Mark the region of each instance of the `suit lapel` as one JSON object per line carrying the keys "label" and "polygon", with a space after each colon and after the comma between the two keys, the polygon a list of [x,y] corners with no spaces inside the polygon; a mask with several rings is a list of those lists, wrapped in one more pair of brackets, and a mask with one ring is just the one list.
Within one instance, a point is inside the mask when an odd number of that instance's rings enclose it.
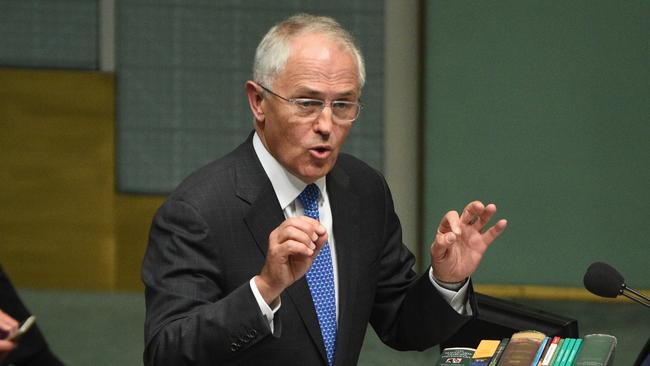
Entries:
{"label": "suit lapel", "polygon": [[[244,220],[262,255],[266,257],[268,249],[268,237],[271,231],[281,224],[285,218],[270,181],[256,155],[252,146],[252,134],[242,148],[240,162],[236,168],[236,178],[237,196],[251,205],[245,216]],[[306,279],[303,277],[288,288],[282,296],[282,301],[290,301],[294,305],[303,321],[313,342],[321,355],[322,359],[326,362],[327,358],[319,324]]]}
{"label": "suit lapel", "polygon": [[[357,218],[360,212],[360,203],[358,195],[351,188],[348,175],[343,170],[335,167],[328,177],[327,186],[332,212],[338,274],[339,296],[339,307],[336,353],[342,355],[349,353],[347,348],[350,344],[349,339],[355,323],[352,312],[354,308],[353,302],[358,284],[358,278],[356,268],[359,254],[358,245],[360,241],[360,230]],[[341,356],[334,359],[342,360]]]}
{"label": "suit lapel", "polygon": [[266,193],[259,196],[252,204],[244,219],[253,237],[263,256],[266,257],[268,248],[268,239],[270,232],[274,230],[284,220],[284,216],[278,202],[273,190],[272,188],[264,190]]}
{"label": "suit lapel", "polygon": [[250,205],[249,211],[245,213],[244,220],[255,241],[264,257],[266,257],[268,246],[268,234],[284,220],[284,216],[272,187],[271,183],[266,174],[254,151],[252,144],[252,133],[243,145],[239,147],[237,153],[238,162],[235,168],[235,181],[236,193],[238,197]]}

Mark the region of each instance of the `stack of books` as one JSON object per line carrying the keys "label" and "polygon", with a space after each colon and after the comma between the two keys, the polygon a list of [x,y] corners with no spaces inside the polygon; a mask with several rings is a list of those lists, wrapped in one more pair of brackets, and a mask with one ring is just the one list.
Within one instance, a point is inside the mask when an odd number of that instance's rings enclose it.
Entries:
{"label": "stack of books", "polygon": [[522,331],[514,333],[511,337],[500,340],[482,340],[476,348],[454,347],[443,349],[437,365],[442,366],[450,365],[483,366],[612,366],[617,341],[615,336],[604,334],[590,334],[580,338],[549,337],[539,331]]}

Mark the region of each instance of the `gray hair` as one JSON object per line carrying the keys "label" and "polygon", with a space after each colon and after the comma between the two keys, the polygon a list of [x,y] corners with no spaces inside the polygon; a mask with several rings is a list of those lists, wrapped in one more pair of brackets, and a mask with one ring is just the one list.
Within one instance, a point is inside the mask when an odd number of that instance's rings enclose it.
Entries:
{"label": "gray hair", "polygon": [[357,62],[358,72],[359,90],[365,83],[365,65],[362,55],[351,34],[346,30],[335,20],[329,17],[299,14],[291,17],[277,24],[270,29],[261,41],[256,50],[253,68],[253,74],[254,80],[270,88],[277,76],[285,66],[291,50],[291,40],[296,36],[309,33],[318,33],[323,34],[341,43],[350,50]]}

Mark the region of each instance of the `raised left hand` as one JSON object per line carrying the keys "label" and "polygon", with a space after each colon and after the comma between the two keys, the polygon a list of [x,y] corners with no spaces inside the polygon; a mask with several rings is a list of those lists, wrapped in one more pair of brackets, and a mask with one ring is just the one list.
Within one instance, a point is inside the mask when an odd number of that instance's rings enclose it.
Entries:
{"label": "raised left hand", "polygon": [[463,281],[475,271],[479,264],[483,255],[492,242],[504,231],[507,225],[507,221],[502,219],[488,229],[481,232],[496,212],[496,207],[493,203],[486,206],[480,201],[473,201],[467,205],[460,216],[457,211],[449,211],[443,218],[438,227],[435,239],[431,246],[431,263],[434,277],[441,282],[456,283]]}
{"label": "raised left hand", "polygon": [[3,339],[4,338],[16,332],[19,326],[18,322],[7,314],[0,310],[0,363],[16,346],[15,342]]}

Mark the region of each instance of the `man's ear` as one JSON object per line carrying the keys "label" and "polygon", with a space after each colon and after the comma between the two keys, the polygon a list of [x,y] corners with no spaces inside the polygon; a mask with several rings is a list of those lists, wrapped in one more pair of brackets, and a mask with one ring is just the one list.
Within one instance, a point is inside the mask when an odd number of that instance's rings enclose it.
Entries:
{"label": "man's ear", "polygon": [[245,83],[245,87],[249,104],[250,109],[254,116],[256,122],[260,123],[264,121],[265,117],[264,112],[262,107],[262,103],[264,99],[262,94],[263,92],[261,88],[254,82],[249,80]]}

